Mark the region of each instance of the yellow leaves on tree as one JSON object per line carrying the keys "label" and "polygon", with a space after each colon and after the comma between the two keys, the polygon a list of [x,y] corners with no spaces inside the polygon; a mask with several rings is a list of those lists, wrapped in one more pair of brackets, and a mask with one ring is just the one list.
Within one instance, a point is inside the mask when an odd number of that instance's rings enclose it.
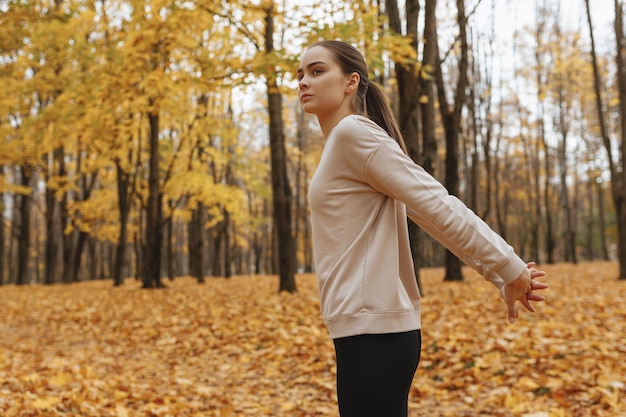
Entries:
{"label": "yellow leaves on tree", "polygon": [[[209,280],[203,286],[188,278],[178,278],[163,291],[142,291],[132,281],[122,288],[112,288],[108,282],[98,281],[62,286],[0,287],[0,413],[4,416],[177,416],[336,416],[334,351],[320,318],[315,278],[311,275],[298,276],[298,294],[276,293],[276,277],[248,276]],[[528,417],[623,416],[626,412],[626,376],[624,328],[626,286],[615,278],[615,263],[546,266],[551,287],[536,314],[524,313],[515,326],[506,322],[506,310],[495,288],[467,270],[467,282],[442,283],[442,269],[428,269],[421,271],[424,290],[422,358],[410,393],[409,416],[513,416]]]}

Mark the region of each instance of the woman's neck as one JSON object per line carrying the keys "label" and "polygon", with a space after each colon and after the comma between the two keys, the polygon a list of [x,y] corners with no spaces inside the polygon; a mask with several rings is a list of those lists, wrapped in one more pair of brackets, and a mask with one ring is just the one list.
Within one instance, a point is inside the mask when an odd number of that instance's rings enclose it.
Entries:
{"label": "woman's neck", "polygon": [[318,114],[318,122],[321,128],[323,134],[326,139],[330,133],[335,126],[343,119],[348,116],[355,113],[348,111],[344,112],[338,112],[334,114],[323,117]]}

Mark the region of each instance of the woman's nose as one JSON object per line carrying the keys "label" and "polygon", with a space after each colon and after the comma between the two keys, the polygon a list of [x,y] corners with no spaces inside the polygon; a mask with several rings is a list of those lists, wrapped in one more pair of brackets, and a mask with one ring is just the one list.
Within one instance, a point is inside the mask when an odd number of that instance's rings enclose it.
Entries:
{"label": "woman's nose", "polygon": [[299,88],[302,89],[307,88],[308,86],[308,81],[305,80],[305,78],[302,78],[298,83]]}

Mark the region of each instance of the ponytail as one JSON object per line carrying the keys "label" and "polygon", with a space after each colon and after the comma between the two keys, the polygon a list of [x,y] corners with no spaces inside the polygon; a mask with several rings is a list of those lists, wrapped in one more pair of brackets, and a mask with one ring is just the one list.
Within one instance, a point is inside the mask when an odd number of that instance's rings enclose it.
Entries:
{"label": "ponytail", "polygon": [[365,94],[365,111],[368,117],[386,131],[389,135],[391,137],[396,140],[405,154],[408,154],[402,135],[389,105],[386,97],[380,88],[375,84],[370,81]]}

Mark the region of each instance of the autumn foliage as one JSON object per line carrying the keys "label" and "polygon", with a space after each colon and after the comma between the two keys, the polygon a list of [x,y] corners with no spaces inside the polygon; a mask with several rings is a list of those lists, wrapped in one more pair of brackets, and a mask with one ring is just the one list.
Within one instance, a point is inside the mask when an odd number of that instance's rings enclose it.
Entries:
{"label": "autumn foliage", "polygon": [[[319,315],[315,279],[311,274],[298,276],[298,294],[276,293],[276,277],[248,276],[208,280],[204,286],[189,278],[178,278],[162,290],[142,290],[137,282],[130,281],[116,289],[107,280],[52,286],[0,286],[0,415],[7,416],[336,416],[333,348]],[[626,282],[615,280],[618,265],[611,263],[547,266],[551,288],[546,291],[547,300],[534,315],[527,313],[514,325],[507,324],[504,305],[493,288],[468,270],[466,282],[442,283],[443,269],[423,269],[423,356],[410,394],[410,416],[519,416],[534,417],[626,416],[626,341],[624,329],[626,321]]]}

